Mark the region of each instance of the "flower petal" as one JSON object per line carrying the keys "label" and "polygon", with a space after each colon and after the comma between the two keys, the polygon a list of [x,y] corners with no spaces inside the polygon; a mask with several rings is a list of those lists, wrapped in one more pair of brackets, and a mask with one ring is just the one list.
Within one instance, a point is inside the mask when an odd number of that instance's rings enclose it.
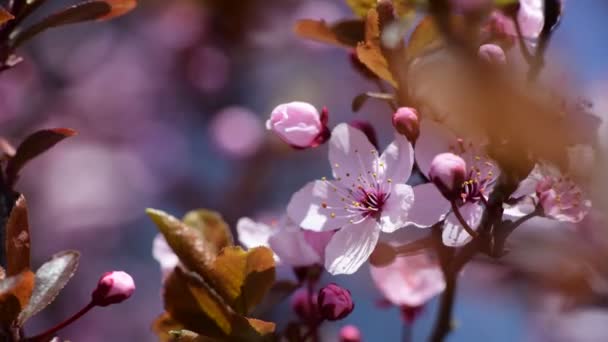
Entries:
{"label": "flower petal", "polygon": [[456,140],[456,135],[445,126],[428,118],[421,120],[420,135],[416,143],[415,154],[416,160],[421,171],[426,176],[428,176],[431,163],[434,157],[440,153],[449,152],[449,148]]}
{"label": "flower petal", "polygon": [[361,175],[364,179],[369,178],[368,173],[375,172],[374,167],[378,159],[377,151],[367,138],[363,132],[347,124],[343,123],[336,126],[332,132],[331,138],[329,142],[329,159],[335,179],[342,179],[348,186],[354,182],[352,181]]}
{"label": "flower petal", "polygon": [[368,259],[375,247],[379,237],[380,232],[374,219],[367,219],[360,223],[348,225],[336,232],[330,241],[326,248],[325,267],[330,274],[351,274],[357,271],[362,264]]}
{"label": "flower petal", "polygon": [[448,212],[450,207],[449,203],[433,183],[426,183],[413,187],[414,197],[415,200],[411,209],[410,210],[408,220],[411,224],[419,228],[427,228],[442,220]]}
{"label": "flower petal", "polygon": [[396,306],[404,306],[417,307],[423,305],[433,297],[442,292],[445,288],[445,283],[442,271],[438,263],[426,254],[419,254],[405,257],[398,257],[390,265],[383,267],[370,266],[371,276],[376,286],[387,300]]}
{"label": "flower petal", "polygon": [[282,262],[295,267],[306,266],[321,262],[321,258],[317,252],[310,246],[304,238],[303,231],[290,231],[285,229],[281,229],[268,240],[269,244],[271,248],[276,254]]}
{"label": "flower petal", "polygon": [[404,226],[408,218],[408,213],[414,202],[414,193],[411,186],[404,184],[396,184],[392,187],[390,195],[384,205],[380,219],[380,227],[383,232],[390,233]]}
{"label": "flower petal", "polygon": [[248,249],[261,246],[268,246],[268,240],[273,233],[274,229],[266,224],[256,222],[249,218],[245,217],[238,220],[236,227],[239,242]]}
{"label": "flower petal", "polygon": [[289,217],[297,226],[314,231],[324,231],[337,229],[349,223],[349,219],[353,214],[349,213],[345,210],[343,201],[348,195],[347,190],[343,189],[341,184],[335,181],[314,181],[309,183],[293,195],[287,208],[287,213]]}
{"label": "flower petal", "polygon": [[378,172],[383,180],[391,179],[393,182],[400,183],[405,183],[410,177],[413,165],[414,158],[413,149],[409,141],[402,135],[398,134],[393,142],[385,149],[380,158],[380,162]]}
{"label": "flower petal", "polygon": [[[447,216],[442,236],[443,243],[447,246],[454,247],[459,247],[464,245],[471,241],[472,238],[461,225],[454,213],[452,212]],[[464,219],[473,230],[477,230],[483,214],[483,206],[476,203],[467,203],[459,208]]]}

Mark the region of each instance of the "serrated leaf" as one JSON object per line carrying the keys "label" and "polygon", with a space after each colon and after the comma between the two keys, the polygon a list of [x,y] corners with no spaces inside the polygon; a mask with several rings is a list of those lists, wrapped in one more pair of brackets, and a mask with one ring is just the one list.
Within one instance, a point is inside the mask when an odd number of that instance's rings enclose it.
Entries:
{"label": "serrated leaf", "polygon": [[107,20],[121,16],[126,14],[134,10],[137,6],[137,0],[104,0],[104,2],[110,5],[111,9],[109,13],[97,19],[100,20]]}
{"label": "serrated leaf", "polygon": [[313,40],[319,42],[350,48],[355,47],[357,43],[364,40],[364,23],[360,20],[353,20],[341,21],[331,25],[327,24],[324,20],[317,20],[306,19],[297,21],[294,27],[294,32],[300,37]]}
{"label": "serrated leaf", "polygon": [[80,255],[77,251],[64,251],[53,256],[50,260],[45,263],[36,271],[35,278],[35,286],[30,300],[27,306],[19,316],[20,325],[23,325],[28,319],[36,314],[53,302],[56,297],[69,281],[77,269]]}
{"label": "serrated leaf", "polygon": [[219,213],[204,209],[199,209],[188,212],[184,217],[183,221],[186,225],[199,231],[203,236],[205,240],[209,242],[216,250],[215,255],[223,248],[234,244],[232,234],[228,225]]}
{"label": "serrated leaf", "polygon": [[262,299],[274,283],[275,277],[275,273],[273,252],[269,248],[263,247],[254,248],[244,251],[240,246],[224,248],[216,259],[213,265],[213,271],[204,277],[212,282],[214,288],[237,313],[243,314],[249,314]]}
{"label": "serrated leaf", "polygon": [[391,72],[390,73],[388,62],[383,55],[379,45],[369,42],[364,43],[360,43],[356,49],[357,56],[361,62],[380,78],[390,83],[393,87],[397,88],[398,86]]}
{"label": "serrated leaf", "polygon": [[375,99],[383,101],[390,102],[395,99],[394,95],[385,93],[370,92],[366,92],[358,95],[353,99],[351,106],[353,112],[358,112],[369,99]]}
{"label": "serrated leaf", "polygon": [[19,173],[24,166],[30,161],[48,150],[61,141],[68,137],[76,135],[76,131],[66,128],[57,128],[55,129],[47,129],[35,132],[29,136],[19,145],[13,158],[11,158],[7,164],[6,169],[7,184],[12,185],[16,182]]}
{"label": "serrated leaf", "polygon": [[406,56],[408,62],[410,62],[431,48],[435,48],[441,45],[443,41],[442,38],[441,33],[432,16],[425,16],[418,24],[412,33],[406,47]]}
{"label": "serrated leaf", "polygon": [[27,270],[15,276],[8,277],[0,281],[0,322],[6,324],[10,324],[17,318],[20,313],[28,304],[34,285],[34,275],[31,271]]}
{"label": "serrated leaf", "polygon": [[200,231],[190,227],[171,215],[162,211],[153,209],[147,209],[146,212],[156,225],[165,238],[168,244],[186,268],[200,275],[203,275],[209,272],[211,264],[215,258],[217,250],[212,244],[205,239]]}
{"label": "serrated leaf", "polygon": [[13,276],[30,269],[30,239],[27,204],[22,194],[16,202],[11,212],[6,225],[6,236],[5,245],[7,256],[7,266],[6,271],[8,276]]}

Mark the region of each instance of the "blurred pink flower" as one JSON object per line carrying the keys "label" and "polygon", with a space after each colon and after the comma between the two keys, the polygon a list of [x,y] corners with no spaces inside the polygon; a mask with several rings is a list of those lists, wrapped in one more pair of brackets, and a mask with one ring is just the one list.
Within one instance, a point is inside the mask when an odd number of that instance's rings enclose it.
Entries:
{"label": "blurred pink flower", "polygon": [[308,103],[295,101],[277,106],[271,113],[270,117],[266,123],[266,128],[274,132],[286,143],[293,147],[302,149],[311,147],[315,147],[325,142],[329,135],[329,131],[327,127],[328,113],[325,108],[320,114],[315,107]]}
{"label": "blurred pink flower", "polygon": [[445,283],[442,271],[439,265],[436,261],[426,254],[419,254],[410,256],[400,256],[395,259],[394,262],[384,267],[370,266],[370,272],[375,285],[386,299],[395,306],[418,307],[423,305],[445,289]]}
{"label": "blurred pink flower", "polygon": [[507,59],[506,55],[504,51],[499,45],[493,44],[485,44],[481,45],[478,51],[478,55],[481,60],[489,64],[494,65],[502,65],[507,63]]}
{"label": "blurred pink flower", "polygon": [[333,234],[333,231],[325,232],[309,232],[301,229],[295,225],[285,217],[272,225],[256,222],[246,217],[239,219],[236,227],[239,241],[242,245],[248,248],[252,248],[262,246],[270,247],[275,254],[275,261],[295,267],[306,266],[323,263],[326,245]]}
{"label": "blurred pink flower", "polygon": [[505,209],[505,214],[516,217],[523,216],[533,212],[538,204],[541,206],[545,216],[559,221],[577,223],[583,220],[590,210],[592,205],[590,200],[585,197],[581,188],[569,177],[563,174],[558,168],[546,163],[541,163],[536,165],[527,178],[522,181],[512,197],[517,200],[517,204],[509,206]]}
{"label": "blurred pink flower", "polygon": [[340,329],[339,337],[339,341],[342,342],[360,342],[361,340],[361,333],[359,329],[355,326],[353,325],[346,325]]}
{"label": "blurred pink flower", "polygon": [[263,131],[261,121],[257,115],[244,107],[233,106],[223,109],[214,116],[209,126],[211,137],[216,146],[228,155],[237,158],[244,158],[253,155],[259,148],[263,139]]}
{"label": "blurred pink flower", "polygon": [[340,124],[333,130],[329,145],[329,159],[335,180],[329,181],[325,179],[311,182],[293,195],[287,209],[289,217],[304,229],[321,232],[339,229],[331,239],[326,249],[325,267],[331,274],[350,274],[356,272],[369,257],[377,243],[380,232],[392,232],[404,226],[408,221],[408,212],[414,200],[414,194],[411,187],[405,184],[410,175],[413,163],[413,153],[411,145],[403,136],[398,135],[381,156],[361,131],[346,124]]}
{"label": "blurred pink flower", "polygon": [[401,107],[393,114],[392,121],[394,127],[399,133],[404,135],[409,141],[413,143],[418,139],[420,132],[420,126],[419,115],[415,108],[407,107]]}
{"label": "blurred pink flower", "polygon": [[153,242],[152,254],[155,260],[159,263],[163,281],[169,274],[178,265],[179,261],[177,256],[169,246],[166,241],[163,235],[159,233],[154,239]]}
{"label": "blurred pink flower", "polygon": [[[445,126],[431,120],[427,119],[422,121],[421,128],[421,134],[416,146],[416,159],[422,173],[429,176],[433,159],[439,154],[449,152],[460,156],[465,162],[467,167],[466,174],[461,191],[460,198],[457,202],[461,214],[470,227],[474,230],[478,228],[484,208],[483,203],[493,187],[498,174],[498,169],[495,164],[486,154],[483,150],[483,144],[472,140],[468,141],[459,138]],[[451,205],[439,192],[433,192],[426,188],[421,188],[420,195],[424,200],[425,206],[420,205],[412,210],[413,215],[422,216],[418,210],[422,210],[428,215],[435,215],[435,217],[425,217],[426,222],[436,222],[445,217],[445,223],[443,233],[443,241],[445,245],[456,247],[464,245],[472,240],[472,236],[467,233],[453,212],[448,212]]]}

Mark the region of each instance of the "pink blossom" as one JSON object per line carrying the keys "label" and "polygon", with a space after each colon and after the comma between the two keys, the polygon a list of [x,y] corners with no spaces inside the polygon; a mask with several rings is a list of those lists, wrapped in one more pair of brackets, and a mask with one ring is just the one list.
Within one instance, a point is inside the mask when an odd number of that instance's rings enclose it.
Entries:
{"label": "pink blossom", "polygon": [[354,309],[354,303],[350,291],[334,283],[330,283],[319,291],[317,304],[322,317],[330,321],[341,320],[350,314]]}
{"label": "pink blossom", "polygon": [[245,217],[240,219],[237,223],[237,229],[239,241],[247,248],[262,246],[270,247],[275,254],[275,260],[284,264],[297,267],[323,263],[324,253],[325,247],[333,234],[333,231],[325,232],[315,232],[305,231],[296,226],[289,219],[285,218],[271,225],[257,222]]}
{"label": "pink blossom", "polygon": [[415,142],[419,136],[420,130],[420,125],[418,112],[414,108],[406,107],[401,107],[393,114],[392,121],[394,127],[399,133],[403,135],[411,142]]}
{"label": "pink blossom", "polygon": [[100,279],[96,288],[92,294],[92,303],[98,306],[106,306],[122,302],[130,297],[135,292],[135,285],[132,277],[128,273],[121,271],[106,272]]}
{"label": "pink blossom", "polygon": [[505,214],[516,217],[522,216],[533,212],[539,204],[545,216],[559,221],[577,223],[583,220],[589,212],[591,208],[591,201],[585,197],[583,191],[573,179],[565,175],[557,168],[547,163],[538,163],[531,172],[529,176],[521,182],[518,188],[512,196],[517,202],[515,205],[506,207]]}
{"label": "pink blossom", "polygon": [[[445,126],[428,119],[422,121],[421,134],[416,146],[416,158],[421,171],[428,176],[430,173],[432,160],[439,154],[449,152],[462,158],[466,164],[466,176],[460,191],[460,198],[456,203],[466,223],[474,230],[478,228],[484,209],[484,203],[492,189],[498,174],[498,170],[494,163],[484,152],[484,144],[472,139],[466,140],[460,138]],[[443,243],[448,246],[458,247],[464,245],[472,240],[472,236],[464,229],[454,213],[450,211],[451,203],[437,191],[433,192],[427,183],[424,188],[420,186],[414,187],[417,202],[423,201],[412,210],[412,215],[418,218],[413,222],[432,224],[445,218],[443,230]]]}
{"label": "pink blossom", "polygon": [[326,109],[320,114],[315,107],[308,103],[302,102],[292,102],[277,106],[272,112],[269,119],[266,123],[267,129],[274,131],[284,142],[296,148],[304,148],[315,147],[326,141],[328,136],[327,121],[328,115]]}
{"label": "pink blossom", "polygon": [[463,183],[467,175],[466,162],[460,157],[452,153],[447,152],[439,154],[433,158],[428,175],[430,180],[437,186],[447,199],[455,199],[460,195]]}
{"label": "pink blossom", "polygon": [[410,175],[413,163],[413,153],[411,145],[403,136],[398,135],[381,156],[361,131],[346,124],[340,124],[333,130],[329,145],[329,158],[335,180],[324,179],[311,182],[293,195],[286,212],[293,221],[304,229],[320,232],[339,229],[331,239],[326,247],[325,268],[332,274],[350,274],[355,272],[369,257],[377,243],[381,232],[393,232],[408,223],[408,212],[413,203],[414,195],[411,187],[405,184]]}
{"label": "pink blossom", "polygon": [[355,326],[353,325],[346,325],[340,329],[339,340],[341,342],[360,342],[361,340],[361,333],[359,329]]}
{"label": "pink blossom", "polygon": [[[543,0],[519,0],[519,10],[517,14],[517,21],[520,26],[522,35],[525,40],[535,40],[540,34],[544,25]],[[496,34],[513,39],[517,34],[514,22],[504,14],[496,10],[491,16],[489,25],[491,30]]]}
{"label": "pink blossom", "polygon": [[495,44],[485,44],[481,45],[478,51],[478,55],[481,60],[489,64],[494,65],[503,65],[507,63],[507,58],[505,53],[503,49],[499,46]]}
{"label": "pink blossom", "polygon": [[418,254],[410,256],[399,256],[390,264],[384,267],[370,266],[371,276],[376,286],[387,300],[395,306],[420,307],[445,289],[445,284],[442,271],[438,263],[427,254]]}

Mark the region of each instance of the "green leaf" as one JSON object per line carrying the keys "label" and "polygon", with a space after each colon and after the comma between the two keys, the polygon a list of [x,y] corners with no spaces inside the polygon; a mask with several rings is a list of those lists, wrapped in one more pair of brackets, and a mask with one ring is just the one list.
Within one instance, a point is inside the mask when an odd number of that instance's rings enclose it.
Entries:
{"label": "green leaf", "polygon": [[147,209],[146,212],[156,225],[165,238],[168,244],[186,268],[197,273],[202,276],[209,272],[211,264],[215,258],[218,251],[214,245],[205,239],[201,231],[190,227],[171,215],[162,211],[153,209]]}
{"label": "green leaf", "polygon": [[6,169],[7,185],[12,186],[17,181],[19,173],[24,166],[30,161],[48,150],[61,141],[68,137],[76,135],[76,131],[66,128],[56,128],[54,129],[47,129],[38,131],[28,136],[18,147],[13,158],[10,159],[7,164]]}
{"label": "green leaf", "polygon": [[35,278],[35,286],[29,303],[20,315],[19,318],[20,325],[23,325],[28,319],[36,314],[53,302],[56,297],[69,281],[75,272],[78,266],[80,254],[76,251],[63,251],[53,256],[50,260],[45,263],[36,271]]}
{"label": "green leaf", "polygon": [[28,216],[27,205],[24,196],[21,194],[11,212],[6,225],[6,238],[5,245],[7,256],[7,266],[6,271],[8,276],[13,276],[30,269],[30,238]]}
{"label": "green leaf", "polygon": [[0,322],[6,324],[13,323],[23,309],[28,305],[34,284],[34,275],[31,271],[27,270],[15,276],[8,277],[0,281]]}
{"label": "green leaf", "polygon": [[199,231],[205,240],[209,242],[216,250],[216,255],[223,247],[234,245],[232,234],[228,225],[219,213],[204,209],[199,209],[188,212],[184,217],[183,221],[186,225]]}

